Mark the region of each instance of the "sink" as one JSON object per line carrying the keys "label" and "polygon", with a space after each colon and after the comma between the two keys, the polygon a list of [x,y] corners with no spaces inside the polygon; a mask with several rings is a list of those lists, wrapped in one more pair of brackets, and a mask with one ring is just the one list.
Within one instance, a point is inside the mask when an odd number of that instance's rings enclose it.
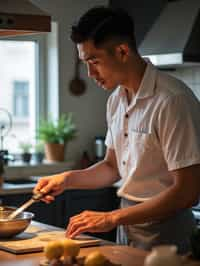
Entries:
{"label": "sink", "polygon": [[6,180],[5,182],[9,184],[18,185],[32,184],[36,184],[38,182],[33,180],[27,179],[15,179],[13,180]]}

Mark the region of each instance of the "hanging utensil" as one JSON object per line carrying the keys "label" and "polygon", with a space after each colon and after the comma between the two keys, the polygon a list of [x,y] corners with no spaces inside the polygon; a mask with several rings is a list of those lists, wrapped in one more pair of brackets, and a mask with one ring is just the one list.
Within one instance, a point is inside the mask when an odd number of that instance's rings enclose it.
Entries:
{"label": "hanging utensil", "polygon": [[78,53],[76,48],[75,50],[75,71],[74,78],[70,81],[69,88],[70,91],[73,95],[78,96],[82,95],[86,90],[86,85],[84,80],[80,78],[80,62],[81,62],[78,56]]}

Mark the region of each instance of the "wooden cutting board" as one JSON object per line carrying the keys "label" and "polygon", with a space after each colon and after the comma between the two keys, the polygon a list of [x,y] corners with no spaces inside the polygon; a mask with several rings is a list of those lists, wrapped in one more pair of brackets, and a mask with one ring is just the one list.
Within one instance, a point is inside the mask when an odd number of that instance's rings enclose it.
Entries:
{"label": "wooden cutting board", "polygon": [[[3,250],[13,253],[18,254],[42,251],[44,247],[48,242],[53,240],[64,239],[65,237],[65,231],[60,231],[46,229],[38,227],[39,226],[30,225],[25,232],[22,233],[13,238],[9,239],[0,239],[0,249]],[[99,245],[102,241],[100,239],[96,239],[89,236],[81,235],[75,239],[80,246],[82,247]]]}

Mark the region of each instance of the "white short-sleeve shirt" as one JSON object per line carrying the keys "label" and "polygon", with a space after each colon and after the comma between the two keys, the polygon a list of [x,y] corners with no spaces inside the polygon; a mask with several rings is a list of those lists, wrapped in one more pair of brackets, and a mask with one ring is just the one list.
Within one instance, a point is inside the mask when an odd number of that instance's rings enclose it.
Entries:
{"label": "white short-sleeve shirt", "polygon": [[189,88],[181,81],[158,70],[149,62],[148,63],[141,83],[137,93],[128,106],[125,90],[119,86],[111,95],[108,100],[107,107],[107,118],[108,128],[105,142],[107,147],[115,150],[119,172],[122,179],[122,185],[118,191],[118,195],[134,201],[143,201],[148,199],[161,192],[171,185],[173,181],[169,171],[200,163],[200,103]]}

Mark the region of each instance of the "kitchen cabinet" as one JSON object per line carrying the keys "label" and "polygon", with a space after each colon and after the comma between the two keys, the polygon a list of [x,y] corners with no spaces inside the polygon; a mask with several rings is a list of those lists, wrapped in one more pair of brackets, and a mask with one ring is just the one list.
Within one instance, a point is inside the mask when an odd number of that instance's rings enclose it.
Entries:
{"label": "kitchen cabinet", "polygon": [[[66,191],[62,194],[56,197],[56,200],[50,204],[48,204],[41,202],[37,202],[30,206],[27,210],[35,214],[34,220],[56,226],[66,228],[67,225],[71,216],[75,215],[85,210],[104,211],[110,211],[119,207],[119,199],[116,195],[116,187],[110,187],[108,188],[92,190],[70,190]],[[20,194],[12,194],[0,196],[4,205],[15,206],[20,206],[26,201],[31,198],[32,193],[28,193]],[[111,232],[105,233],[97,233],[91,235],[112,241],[115,241],[116,235],[116,230],[112,230]]]}
{"label": "kitchen cabinet", "polygon": [[[43,202],[37,202],[32,204],[32,205],[26,210],[34,213],[34,220],[36,220],[44,223],[48,223],[53,225],[57,225],[59,226],[62,222],[62,212],[64,211],[63,206],[64,208],[64,196],[62,195],[57,197],[56,201],[52,202],[51,204],[47,204]],[[15,194],[5,195],[1,197],[1,199],[3,203],[3,205],[14,206],[20,207],[18,206],[20,206],[29,199],[31,198],[32,194],[30,193],[25,193],[23,194]]]}
{"label": "kitchen cabinet", "polygon": [[[94,190],[75,190],[67,191],[66,194],[66,210],[65,215],[66,215],[65,219],[67,223],[68,224],[70,217],[75,215],[85,210],[102,211],[111,211],[118,208],[119,206],[119,199],[116,195],[116,187],[111,187],[102,189]],[[107,233],[93,233],[90,235],[97,237],[108,240],[113,241],[117,240],[116,239],[116,231],[115,229]]]}

